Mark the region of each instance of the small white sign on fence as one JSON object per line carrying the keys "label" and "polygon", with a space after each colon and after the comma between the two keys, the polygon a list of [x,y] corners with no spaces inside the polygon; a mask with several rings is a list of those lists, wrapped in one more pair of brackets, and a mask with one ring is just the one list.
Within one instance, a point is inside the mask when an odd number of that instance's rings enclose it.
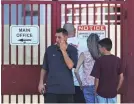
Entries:
{"label": "small white sign on fence", "polygon": [[36,25],[11,25],[10,28],[10,44],[13,45],[38,45],[39,43],[39,27]]}

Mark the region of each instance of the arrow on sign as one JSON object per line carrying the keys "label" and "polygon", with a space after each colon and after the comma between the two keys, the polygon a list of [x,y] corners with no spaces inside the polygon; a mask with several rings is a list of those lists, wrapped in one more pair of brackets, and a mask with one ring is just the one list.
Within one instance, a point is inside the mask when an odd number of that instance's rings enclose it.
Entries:
{"label": "arrow on sign", "polygon": [[31,39],[21,39],[17,40],[22,42],[25,41],[26,42],[27,41],[31,41]]}

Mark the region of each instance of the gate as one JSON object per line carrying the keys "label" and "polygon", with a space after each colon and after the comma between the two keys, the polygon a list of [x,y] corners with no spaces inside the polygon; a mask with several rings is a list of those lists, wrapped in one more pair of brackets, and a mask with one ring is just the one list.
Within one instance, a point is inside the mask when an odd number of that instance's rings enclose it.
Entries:
{"label": "gate", "polygon": [[[21,98],[22,102],[29,102],[33,103],[37,102],[40,103],[40,96],[37,89],[38,87],[39,76],[42,63],[45,50],[48,46],[55,42],[55,33],[57,28],[62,26],[66,23],[73,23],[77,30],[77,26],[81,24],[84,25],[106,25],[106,37],[111,38],[113,42],[113,46],[112,53],[120,57],[125,61],[125,47],[124,42],[125,34],[124,27],[125,21],[124,23],[125,17],[124,6],[125,2],[106,2],[76,1],[56,1],[18,1],[2,1],[2,38],[1,43],[2,41],[2,61],[1,59],[2,65],[2,103],[6,102],[4,96],[8,99],[7,103],[12,103],[12,96],[9,95],[14,95],[16,100],[15,103],[19,102],[19,96],[23,97]],[[38,25],[40,28],[40,44],[33,46],[23,46],[17,45],[12,47],[9,42],[9,33],[11,25]],[[35,96],[37,97],[37,101],[34,102]],[[29,100],[26,101],[26,98]]]}

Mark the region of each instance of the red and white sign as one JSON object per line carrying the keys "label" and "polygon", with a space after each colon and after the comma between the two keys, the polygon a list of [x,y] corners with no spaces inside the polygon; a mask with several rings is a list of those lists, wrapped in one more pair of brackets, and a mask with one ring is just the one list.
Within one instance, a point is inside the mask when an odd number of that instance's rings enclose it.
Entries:
{"label": "red and white sign", "polygon": [[105,38],[106,36],[105,32],[106,34],[106,26],[104,25],[79,25],[77,29],[77,37],[83,39],[87,39],[88,37],[91,33],[95,33],[98,34],[98,35],[100,38],[101,39]]}

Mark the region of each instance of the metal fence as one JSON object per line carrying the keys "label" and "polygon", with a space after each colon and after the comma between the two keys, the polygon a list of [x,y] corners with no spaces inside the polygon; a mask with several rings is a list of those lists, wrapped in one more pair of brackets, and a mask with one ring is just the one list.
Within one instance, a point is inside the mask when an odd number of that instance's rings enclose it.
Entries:
{"label": "metal fence", "polygon": [[[110,37],[112,39],[113,43],[112,53],[119,57],[123,58],[123,53],[122,55],[123,50],[124,20],[124,2],[113,2],[99,1],[101,2],[93,1],[37,1],[1,1],[2,11],[2,36],[1,40],[2,50],[2,92],[3,96],[2,97],[2,103],[5,102],[4,98],[8,96],[10,103],[12,98],[10,95],[14,95],[17,100],[19,97],[19,95],[23,96],[23,103],[27,99],[27,95],[29,95],[28,99],[32,99],[29,101],[35,100],[34,95],[38,98],[38,102],[39,104],[40,95],[36,95],[38,93],[37,89],[38,85],[40,70],[40,65],[42,65],[43,58],[45,50],[48,46],[55,42],[55,32],[58,27],[62,27],[66,23],[73,23],[77,30],[78,25],[106,25],[106,37]],[[18,45],[14,46],[10,45],[10,25],[38,25],[40,30],[40,41],[39,45],[29,46],[22,46]],[[15,101],[18,102],[18,100]]]}

